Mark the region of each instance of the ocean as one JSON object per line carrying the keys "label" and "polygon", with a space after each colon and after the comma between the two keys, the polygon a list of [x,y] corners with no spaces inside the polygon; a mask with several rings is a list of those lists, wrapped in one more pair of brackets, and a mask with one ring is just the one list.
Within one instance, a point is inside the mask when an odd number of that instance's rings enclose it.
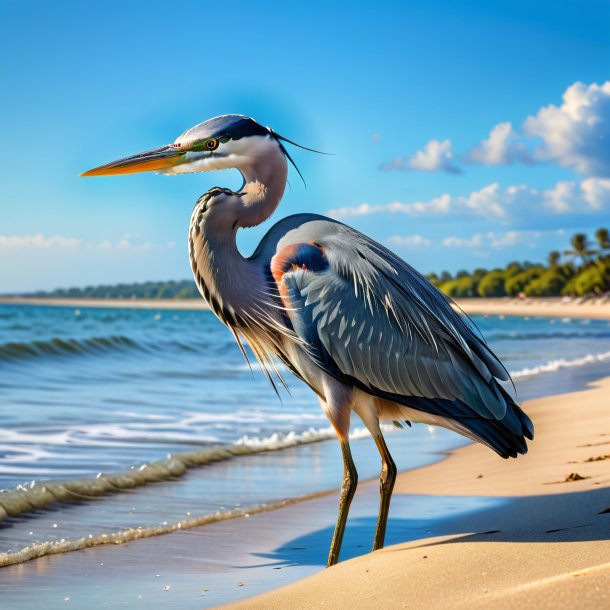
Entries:
{"label": "ocean", "polygon": [[[209,311],[57,307],[1,305],[0,320],[0,567],[39,556],[91,546],[110,539],[120,541],[164,533],[263,510],[303,497],[338,488],[343,475],[338,443],[312,392],[286,372],[290,393],[281,390],[279,399],[254,365],[251,371],[229,333]],[[587,381],[610,374],[610,321],[478,316],[473,320],[512,374],[519,400],[582,388]],[[462,437],[445,430],[417,424],[402,431],[387,425],[387,442],[401,470],[436,461],[444,452],[467,442]],[[380,463],[374,444],[355,415],[352,421],[352,446],[361,480],[378,475]]]}

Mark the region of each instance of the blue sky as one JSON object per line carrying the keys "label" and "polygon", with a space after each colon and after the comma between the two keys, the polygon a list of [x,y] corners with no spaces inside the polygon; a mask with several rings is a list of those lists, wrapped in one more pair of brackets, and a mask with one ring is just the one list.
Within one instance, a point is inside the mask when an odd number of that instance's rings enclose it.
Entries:
{"label": "blue sky", "polygon": [[[335,153],[328,157],[296,150],[293,155],[309,183],[306,190],[295,174],[275,218],[302,211],[332,214],[388,245],[423,272],[494,266],[516,259],[543,260],[550,249],[564,247],[573,232],[610,224],[610,82],[610,5],[606,2],[426,2],[328,3],[160,1],[40,2],[3,0],[0,4],[0,41],[2,88],[0,122],[0,292],[189,277],[186,237],[191,208],[198,196],[213,185],[237,186],[241,179],[233,172],[172,177],[146,174],[105,178],[78,179],[80,171],[126,155],[171,142],[188,127],[218,114],[242,112],[302,144]],[[239,236],[244,252],[252,251],[268,224]]]}

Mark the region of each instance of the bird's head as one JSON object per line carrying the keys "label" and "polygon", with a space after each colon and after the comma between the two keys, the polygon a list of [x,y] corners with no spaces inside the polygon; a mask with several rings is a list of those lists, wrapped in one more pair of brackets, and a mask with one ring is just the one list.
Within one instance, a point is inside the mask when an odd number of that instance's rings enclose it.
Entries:
{"label": "bird's head", "polygon": [[211,171],[232,168],[242,169],[273,153],[281,153],[296,167],[281,141],[301,146],[261,125],[253,119],[242,115],[223,115],[208,120],[189,129],[176,139],[174,143],[114,161],[84,172],[81,176],[99,176],[125,174],[150,171],[171,175],[176,174]]}

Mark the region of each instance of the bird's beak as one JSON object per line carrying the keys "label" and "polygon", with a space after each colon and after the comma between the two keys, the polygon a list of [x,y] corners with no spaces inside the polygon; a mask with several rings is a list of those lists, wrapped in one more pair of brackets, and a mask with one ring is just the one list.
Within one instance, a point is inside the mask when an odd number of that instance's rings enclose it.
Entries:
{"label": "bird's beak", "polygon": [[181,150],[175,145],[167,145],[115,161],[106,164],[84,172],[80,176],[99,176],[138,173],[139,172],[161,170],[178,164],[184,161],[186,157],[186,151]]}

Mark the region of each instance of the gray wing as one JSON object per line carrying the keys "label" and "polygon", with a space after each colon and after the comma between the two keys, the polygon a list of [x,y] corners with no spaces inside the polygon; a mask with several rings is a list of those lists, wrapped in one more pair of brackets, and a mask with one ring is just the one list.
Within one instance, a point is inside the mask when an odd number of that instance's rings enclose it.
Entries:
{"label": "gray wing", "polygon": [[[439,412],[453,409],[465,417],[479,417],[502,420],[507,414],[506,394],[496,381],[509,379],[506,370],[487,346],[451,306],[450,301],[427,280],[393,253],[354,229],[328,219],[307,222],[289,232],[280,240],[270,266],[284,303],[288,320],[318,364],[332,375],[350,381],[376,395],[393,399],[423,410]],[[521,430],[521,424],[509,415],[506,424]],[[419,402],[417,398],[434,399],[434,403]]]}

